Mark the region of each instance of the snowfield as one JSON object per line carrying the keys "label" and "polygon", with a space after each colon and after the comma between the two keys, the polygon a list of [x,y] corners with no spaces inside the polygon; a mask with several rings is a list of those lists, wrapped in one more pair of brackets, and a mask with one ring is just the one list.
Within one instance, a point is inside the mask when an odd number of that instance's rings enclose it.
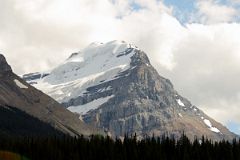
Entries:
{"label": "snowfield", "polygon": [[[104,44],[95,42],[91,44],[87,47],[81,51],[72,54],[67,60],[51,71],[48,76],[35,80],[27,82],[46,93],[56,100],[61,103],[67,102],[71,99],[81,96],[85,93],[87,88],[100,84],[104,82],[110,81],[118,78],[119,73],[131,69],[130,66],[131,58],[135,53],[138,48],[131,44],[126,43],[123,41],[112,41]],[[84,105],[76,106],[72,106],[68,108],[70,111],[85,114],[91,109],[95,109],[102,104],[107,102],[112,96],[107,97],[102,97]],[[99,90],[98,92],[101,92],[112,89],[110,85],[107,88]]]}
{"label": "snowfield", "polygon": [[113,95],[111,96],[109,96],[102,98],[97,99],[90,102],[86,104],[77,106],[71,106],[67,108],[72,112],[75,112],[80,114],[83,115],[87,113],[88,111],[96,109],[100,106],[105,103],[110,99],[114,97]]}

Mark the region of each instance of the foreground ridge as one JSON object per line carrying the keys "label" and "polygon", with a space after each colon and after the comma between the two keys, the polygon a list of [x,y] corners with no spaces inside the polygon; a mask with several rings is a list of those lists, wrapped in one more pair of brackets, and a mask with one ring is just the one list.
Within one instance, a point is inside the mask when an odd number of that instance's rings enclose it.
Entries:
{"label": "foreground ridge", "polygon": [[[34,135],[45,135],[50,134],[62,132],[73,136],[82,134],[87,135],[94,133],[98,133],[98,131],[79,120],[78,116],[77,116],[66,109],[60,104],[56,101],[42,92],[31,86],[18,76],[12,72],[12,70],[10,66],[7,62],[4,56],[0,53],[0,110],[1,118],[0,134],[21,136]],[[24,124],[25,126],[19,127]]]}

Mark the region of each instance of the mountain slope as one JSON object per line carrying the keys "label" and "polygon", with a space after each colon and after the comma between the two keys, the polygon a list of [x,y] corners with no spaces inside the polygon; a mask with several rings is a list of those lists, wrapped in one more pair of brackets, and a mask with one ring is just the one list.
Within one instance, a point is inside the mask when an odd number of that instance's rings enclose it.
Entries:
{"label": "mountain slope", "polygon": [[167,133],[179,137],[184,131],[190,139],[204,135],[214,140],[227,139],[231,139],[236,136],[226,128],[205,114],[185,98],[178,94],[169,80],[160,76],[156,70],[152,67],[146,54],[135,46],[121,41],[114,41],[104,44],[95,42],[80,52],[72,54],[65,62],[54,69],[43,78],[34,78],[31,74],[23,76],[26,80],[61,103],[65,105],[70,111],[79,113],[80,117],[87,123],[91,124],[110,132],[113,136],[124,136],[124,134],[132,134],[136,133],[141,137],[146,135],[151,136],[152,134],[159,135]]}
{"label": "mountain slope", "polygon": [[40,120],[49,124],[55,128],[65,133],[72,135],[87,134],[85,135],[91,134],[96,131],[90,127],[79,120],[77,116],[67,110],[54,100],[40,91],[36,89],[27,83],[19,77],[13,73],[11,68],[6,61],[3,55],[0,54],[0,106],[3,107],[10,106],[24,112],[30,116],[32,116]]}
{"label": "mountain slope", "polygon": [[4,138],[8,137],[12,137],[31,136],[51,136],[63,135],[61,132],[55,129],[50,125],[47,123],[45,123],[34,117],[16,108],[8,106],[0,106],[0,137]]}

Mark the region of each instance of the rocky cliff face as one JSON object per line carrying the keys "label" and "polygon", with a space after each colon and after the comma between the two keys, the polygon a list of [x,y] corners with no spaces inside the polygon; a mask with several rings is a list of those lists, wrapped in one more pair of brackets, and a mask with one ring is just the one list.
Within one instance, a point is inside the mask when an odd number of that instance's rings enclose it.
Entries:
{"label": "rocky cliff face", "polygon": [[31,86],[19,77],[13,73],[11,68],[6,61],[3,55],[0,54],[0,107],[9,108],[6,106],[10,106],[24,112],[32,117],[34,117],[44,122],[49,124],[53,127],[65,133],[72,135],[76,135],[83,134],[88,135],[96,132],[96,130],[90,127],[81,121],[79,119],[77,116],[66,109],[64,107],[54,100],[40,91]]}
{"label": "rocky cliff face", "polygon": [[71,56],[66,62],[56,68],[47,76],[41,79],[35,79],[28,82],[34,82],[35,86],[42,90],[63,104],[71,111],[79,114],[80,118],[87,123],[102,129],[110,133],[114,136],[122,136],[136,133],[139,137],[147,136],[167,134],[179,137],[183,132],[191,139],[204,135],[214,140],[227,139],[231,139],[236,136],[219,123],[215,121],[205,114],[188,100],[177,93],[169,80],[160,76],[156,70],[152,67],[146,54],[135,46],[118,41],[114,41],[106,44],[93,44],[84,50]]}
{"label": "rocky cliff face", "polygon": [[[171,82],[167,79],[161,77],[151,65],[145,53],[141,51],[137,51],[132,58],[131,65],[131,69],[120,73],[118,79],[88,88],[89,91],[96,91],[100,89],[109,86],[112,88],[111,93],[101,93],[95,92],[89,94],[93,97],[96,98],[107,95],[114,95],[114,97],[109,100],[98,108],[90,111],[86,114],[82,116],[84,121],[88,123],[93,124],[99,128],[103,128],[116,136],[124,136],[124,134],[132,134],[136,133],[140,136],[147,136],[167,134],[179,137],[184,132],[192,139],[204,135],[212,139],[218,140],[223,139],[231,139],[236,136],[230,132],[224,127],[209,117],[196,107],[192,105],[189,101],[180,95],[175,91]],[[90,96],[82,96],[83,99],[88,97]]]}
{"label": "rocky cliff face", "polygon": [[11,65],[7,65],[9,64],[7,63],[5,58],[1,53],[0,56],[0,75],[3,76],[3,75],[8,73],[11,72],[12,72],[12,70],[10,66]]}

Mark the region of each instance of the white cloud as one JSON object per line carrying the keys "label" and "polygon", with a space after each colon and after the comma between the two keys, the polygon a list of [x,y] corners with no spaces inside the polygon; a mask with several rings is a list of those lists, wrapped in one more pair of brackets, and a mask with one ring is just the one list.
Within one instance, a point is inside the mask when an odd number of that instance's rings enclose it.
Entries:
{"label": "white cloud", "polygon": [[183,37],[177,45],[171,46],[175,49],[173,51],[175,66],[171,72],[162,68],[159,68],[160,72],[171,79],[172,79],[177,89],[184,95],[192,100],[192,102],[201,108],[216,119],[225,124],[230,120],[240,122],[240,100],[239,95],[240,89],[239,85],[240,65],[239,61],[240,57],[240,43],[238,36],[240,33],[240,24],[233,23],[229,24],[225,23],[225,24],[212,25],[190,24],[186,28],[187,36]]}
{"label": "white cloud", "polygon": [[[161,1],[149,0],[132,0],[128,1],[116,0],[114,4],[107,0],[67,0],[55,0],[49,1],[45,0],[27,1],[10,0],[6,1],[0,1],[0,44],[1,52],[4,53],[15,72],[19,74],[48,69],[60,63],[72,53],[77,51],[93,41],[100,41],[104,42],[119,39],[134,43],[147,52],[153,64],[162,75],[171,79],[175,85],[177,90],[192,101],[196,105],[201,107],[208,113],[218,120],[226,124],[229,118],[240,123],[240,109],[236,106],[240,106],[239,85],[240,65],[239,61],[240,57],[240,41],[238,37],[240,34],[240,24],[236,23],[224,23],[231,21],[236,11],[230,7],[223,6],[213,1],[199,1],[199,6],[202,20],[206,24],[186,24],[186,27],[180,24],[178,20],[172,16],[172,9],[165,6]],[[130,6],[133,2],[144,8],[136,11],[132,10],[133,6]]]}
{"label": "white cloud", "polygon": [[198,10],[198,17],[199,17],[201,22],[209,24],[227,22],[231,22],[236,19],[236,16],[238,16],[238,11],[234,7],[221,4],[218,0],[198,0],[198,3],[197,1],[196,6]]}
{"label": "white cloud", "polygon": [[[137,25],[140,31],[146,32],[155,26],[155,30],[157,30],[157,24],[152,23],[159,21],[163,12],[171,13],[171,9],[164,6],[162,2],[153,0],[148,1],[142,0],[135,0],[134,2],[147,7],[138,12],[132,12],[129,3],[123,3],[127,1],[116,0],[114,4],[107,0],[85,0],[81,1],[77,0],[52,0],[51,2],[44,0],[31,1],[27,0],[20,1],[16,0],[10,0],[8,1],[1,1],[0,4],[1,31],[0,29],[1,40],[7,45],[1,49],[9,59],[10,63],[12,63],[16,72],[20,74],[40,70],[44,70],[58,63],[66,58],[70,52],[77,51],[93,41],[101,41],[105,42],[114,39],[127,39],[135,41],[137,38],[134,34],[140,35],[140,34],[148,36],[148,33],[134,33]],[[131,35],[124,30],[131,30]],[[19,55],[21,55],[21,61],[19,61]],[[118,19],[119,15],[122,19]],[[55,55],[57,52],[58,56]]]}
{"label": "white cloud", "polygon": [[231,3],[235,4],[239,4],[240,2],[240,0],[229,0]]}

